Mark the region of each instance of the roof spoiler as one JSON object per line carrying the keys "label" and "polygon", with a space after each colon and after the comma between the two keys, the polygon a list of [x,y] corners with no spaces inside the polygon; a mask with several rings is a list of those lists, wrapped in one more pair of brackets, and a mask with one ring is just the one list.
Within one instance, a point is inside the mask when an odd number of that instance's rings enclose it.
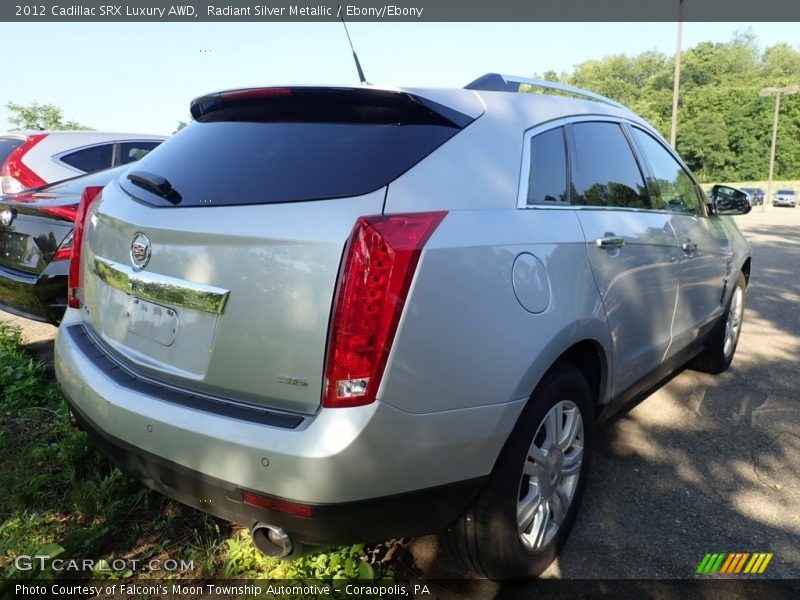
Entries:
{"label": "roof spoiler", "polygon": [[464,89],[487,91],[511,92],[515,93],[519,92],[522,85],[528,85],[549,90],[555,90],[598,101],[620,109],[629,110],[626,106],[609,98],[584,89],[554,82],[544,80],[492,73],[488,73],[466,85]]}
{"label": "roof spoiler", "polygon": [[190,107],[192,118],[199,121],[236,120],[253,120],[259,122],[335,122],[386,124],[424,124],[450,126],[461,129],[473,121],[473,117],[429,99],[408,92],[367,87],[352,88],[346,87],[271,87],[236,89],[205,95],[192,101]]}

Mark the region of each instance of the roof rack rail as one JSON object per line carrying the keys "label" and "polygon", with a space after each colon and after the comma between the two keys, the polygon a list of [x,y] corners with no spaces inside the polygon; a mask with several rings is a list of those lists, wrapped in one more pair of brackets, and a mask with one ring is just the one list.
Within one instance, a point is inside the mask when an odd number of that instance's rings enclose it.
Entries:
{"label": "roof rack rail", "polygon": [[527,85],[569,93],[602,102],[621,109],[628,110],[623,104],[601,95],[576,87],[544,80],[492,73],[488,73],[466,85],[464,89],[490,91],[519,92],[521,85]]}

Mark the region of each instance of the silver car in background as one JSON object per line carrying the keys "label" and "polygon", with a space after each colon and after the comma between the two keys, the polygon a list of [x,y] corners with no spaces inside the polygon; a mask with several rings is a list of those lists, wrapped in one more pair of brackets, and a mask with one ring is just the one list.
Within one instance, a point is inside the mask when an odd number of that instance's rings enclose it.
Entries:
{"label": "silver car in background", "polygon": [[788,188],[790,189],[780,189],[775,192],[772,202],[773,206],[781,206],[794,208],[797,204],[797,195],[794,189]]}
{"label": "silver car in background", "polygon": [[[272,556],[291,557],[316,546],[446,531],[472,570],[494,578],[535,577],[554,560],[574,522],[591,463],[596,424],[685,365],[717,374],[730,366],[738,342],[751,263],[749,246],[729,216],[750,211],[746,193],[716,185],[709,205],[693,176],[653,128],[622,105],[586,91],[545,82],[489,74],[462,89],[299,87],[242,89],[201,96],[190,105],[194,121],[105,188],[87,192],[77,218],[68,308],[56,340],[56,372],[75,418],[119,465],[143,483],[191,506],[251,527],[255,546]],[[547,93],[521,93],[522,83]]]}

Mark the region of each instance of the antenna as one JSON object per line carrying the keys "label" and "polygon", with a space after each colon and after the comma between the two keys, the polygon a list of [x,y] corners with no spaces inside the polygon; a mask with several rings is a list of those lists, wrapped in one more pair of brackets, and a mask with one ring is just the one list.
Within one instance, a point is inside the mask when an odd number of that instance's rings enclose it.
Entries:
{"label": "antenna", "polygon": [[351,39],[349,33],[343,14],[341,5],[338,5],[338,15],[340,19],[345,30],[346,34],[352,53],[359,78],[361,84],[369,85],[365,77]]}

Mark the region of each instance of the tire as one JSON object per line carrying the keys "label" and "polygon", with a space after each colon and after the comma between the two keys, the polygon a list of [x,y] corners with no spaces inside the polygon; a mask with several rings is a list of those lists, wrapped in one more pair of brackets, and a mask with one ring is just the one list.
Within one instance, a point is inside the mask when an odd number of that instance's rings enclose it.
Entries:
{"label": "tire", "polygon": [[745,304],[747,283],[743,274],[739,273],[725,311],[709,335],[704,351],[689,364],[690,369],[712,374],[718,374],[728,369],[733,359],[740,336]]}
{"label": "tire", "polygon": [[[551,564],[562,548],[574,523],[587,481],[593,449],[595,424],[592,392],[582,372],[572,364],[564,362],[556,365],[547,373],[533,393],[501,453],[487,486],[469,510],[448,532],[451,551],[474,573],[494,579],[527,579],[537,577]],[[562,444],[552,445],[551,437],[563,433]],[[564,432],[558,426],[558,416],[567,428]],[[518,511],[526,516],[518,521]],[[537,492],[541,502],[535,504]]]}

